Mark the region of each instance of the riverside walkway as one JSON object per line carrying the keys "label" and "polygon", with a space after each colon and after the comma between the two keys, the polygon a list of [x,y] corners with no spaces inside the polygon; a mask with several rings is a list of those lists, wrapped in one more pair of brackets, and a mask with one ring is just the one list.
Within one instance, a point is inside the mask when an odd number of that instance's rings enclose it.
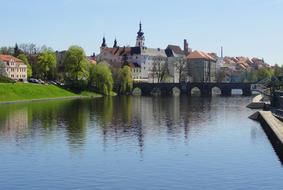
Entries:
{"label": "riverside walkway", "polygon": [[271,111],[261,111],[257,112],[249,117],[252,119],[260,121],[261,125],[262,123],[263,128],[269,137],[277,139],[277,143],[283,144],[283,123],[273,115]]}

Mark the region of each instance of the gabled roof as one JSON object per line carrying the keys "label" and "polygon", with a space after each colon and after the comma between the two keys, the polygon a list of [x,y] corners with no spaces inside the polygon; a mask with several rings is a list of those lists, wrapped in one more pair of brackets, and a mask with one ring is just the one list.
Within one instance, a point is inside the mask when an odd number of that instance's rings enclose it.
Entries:
{"label": "gabled roof", "polygon": [[166,49],[171,49],[172,50],[174,54],[184,55],[184,53],[180,46],[174,45],[168,45]]}
{"label": "gabled roof", "polygon": [[4,62],[8,62],[12,60],[14,60],[15,61],[17,65],[21,65],[25,63],[21,60],[13,56],[9,55],[0,54],[0,61]]}
{"label": "gabled roof", "polygon": [[137,54],[141,54],[141,52],[140,47],[118,47],[114,48],[106,48],[102,51],[105,52],[106,52],[116,56],[122,56],[126,54],[131,54],[129,55]]}
{"label": "gabled roof", "polygon": [[212,61],[216,61],[212,56],[205,52],[199,51],[196,51],[198,50],[192,52],[186,57],[189,59],[203,59]]}

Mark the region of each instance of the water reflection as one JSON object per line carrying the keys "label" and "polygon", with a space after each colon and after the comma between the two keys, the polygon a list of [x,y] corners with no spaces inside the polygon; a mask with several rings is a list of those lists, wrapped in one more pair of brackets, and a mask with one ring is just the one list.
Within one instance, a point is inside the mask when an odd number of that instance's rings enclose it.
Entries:
{"label": "water reflection", "polygon": [[[95,136],[100,138],[106,152],[107,146],[113,143],[117,145],[127,142],[133,143],[138,149],[141,155],[145,148],[146,142],[146,138],[162,137],[169,141],[173,142],[182,138],[186,144],[193,138],[214,132],[218,127],[229,125],[223,118],[227,117],[225,113],[229,113],[229,123],[238,122],[239,114],[239,110],[242,110],[246,103],[241,97],[235,98],[227,98],[173,97],[154,98],[148,97],[110,97],[95,99],[84,99],[35,103],[28,104],[0,105],[0,136],[3,141],[12,141],[24,143],[26,138],[26,140],[40,136],[47,140],[59,136],[67,141],[71,150],[82,150],[90,137]],[[252,128],[250,133],[250,137],[254,142],[259,136],[262,138],[261,128]],[[237,114],[233,115],[236,110]],[[241,117],[246,117],[246,114]],[[279,157],[282,157],[280,152]]]}
{"label": "water reflection", "polygon": [[[199,126],[202,122],[206,122],[212,115],[203,113],[209,113],[211,99],[192,98],[192,99],[179,97],[169,98],[161,98],[125,97],[104,98],[88,100],[54,101],[50,102],[34,103],[30,104],[4,105],[0,106],[0,122],[1,126],[0,131],[0,135],[6,138],[11,137],[17,138],[17,134],[25,134],[29,136],[35,135],[37,132],[46,137],[54,135],[61,129],[65,130],[66,139],[73,148],[83,146],[86,140],[88,127],[92,127],[99,128],[103,135],[104,143],[109,138],[119,139],[122,137],[135,137],[142,152],[144,144],[144,137],[147,132],[154,133],[160,133],[164,131],[164,127],[168,128],[166,131],[169,136],[177,136],[183,133],[184,137],[188,140],[190,128],[195,126]],[[196,128],[196,132],[202,128]]]}

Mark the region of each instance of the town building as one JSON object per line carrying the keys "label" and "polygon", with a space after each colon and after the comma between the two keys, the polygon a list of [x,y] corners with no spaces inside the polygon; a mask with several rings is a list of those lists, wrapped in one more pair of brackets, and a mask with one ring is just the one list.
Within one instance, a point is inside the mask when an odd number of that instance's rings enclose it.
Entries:
{"label": "town building", "polygon": [[[138,81],[154,83],[158,82],[179,82],[179,78],[178,73],[175,67],[175,64],[178,63],[181,58],[185,58],[185,51],[181,50],[179,46],[169,45],[167,49],[153,48],[149,48],[145,46],[145,38],[144,33],[142,29],[142,23],[139,24],[139,29],[137,33],[136,42],[134,47],[118,46],[117,40],[115,39],[113,47],[108,47],[106,42],[106,38],[104,36],[102,42],[100,49],[100,54],[96,57],[98,62],[104,61],[108,63],[111,67],[118,68],[122,66],[125,62],[129,64],[132,69],[133,73],[133,77],[134,81]],[[161,72],[164,72],[165,66],[168,71],[167,75],[160,81],[161,77]],[[186,51],[189,53],[190,49],[187,47]],[[187,41],[185,41],[187,46]]]}
{"label": "town building", "polygon": [[188,66],[188,71],[190,78],[190,82],[216,82],[216,59],[214,58],[208,53],[200,51],[193,51],[187,56]]}
{"label": "town building", "polygon": [[25,65],[23,61],[10,55],[0,55],[0,61],[4,63],[4,74],[8,77],[16,81],[27,81],[27,65]]}

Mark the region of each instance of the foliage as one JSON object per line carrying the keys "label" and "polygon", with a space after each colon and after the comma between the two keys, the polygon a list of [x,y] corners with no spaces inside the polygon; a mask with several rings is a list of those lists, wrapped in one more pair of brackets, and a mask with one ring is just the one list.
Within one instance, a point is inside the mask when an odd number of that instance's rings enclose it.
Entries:
{"label": "foliage", "polygon": [[81,96],[93,98],[100,97],[102,97],[102,95],[94,92],[88,91],[82,91],[80,94]]}
{"label": "foliage", "polygon": [[252,70],[248,72],[247,75],[247,82],[256,82],[258,79],[257,75],[257,71],[256,70]]}
{"label": "foliage", "polygon": [[2,75],[1,74],[0,72],[0,83],[15,83],[15,81],[6,76]]}
{"label": "foliage", "polygon": [[280,67],[278,64],[275,64],[274,69],[274,76],[279,77],[279,76],[283,76],[283,66]]}
{"label": "foliage", "polygon": [[22,53],[23,53],[21,49],[19,48],[17,43],[16,43],[14,48],[14,52],[13,52],[15,57],[17,57]]}
{"label": "foliage", "polygon": [[56,63],[56,57],[55,53],[50,50],[47,50],[45,51],[39,55],[38,60],[39,68],[40,74],[41,72],[41,77],[46,80],[47,79],[53,79],[55,75]]}
{"label": "foliage", "polygon": [[81,47],[77,46],[71,46],[66,53],[63,63],[65,67],[65,80],[69,86],[70,84],[72,88],[77,88],[82,89],[87,84],[89,76],[89,64],[86,58],[84,50]]}
{"label": "foliage", "polygon": [[95,79],[95,73],[94,75],[95,69],[95,65],[94,64],[90,64],[89,67],[89,74],[88,83],[88,87],[91,88],[91,87],[94,83]]}
{"label": "foliage", "polygon": [[108,65],[107,64],[102,62],[94,66],[93,72],[91,74],[93,78],[93,82],[92,85],[95,86],[98,91],[99,92],[105,95],[110,95],[112,94],[113,82],[112,74],[110,69]]}
{"label": "foliage", "polygon": [[16,57],[19,59],[23,61],[26,66],[27,64],[27,76],[29,79],[32,75],[32,68],[30,64],[29,63],[27,56],[24,54],[20,54]]}
{"label": "foliage", "polygon": [[131,68],[128,66],[124,66],[124,67],[119,69],[118,72],[117,83],[118,89],[118,93],[122,94],[126,94],[132,91],[133,86],[133,82]]}
{"label": "foliage", "polygon": [[262,68],[258,70],[257,73],[258,80],[261,80],[266,78],[270,78],[274,75],[274,71],[270,68]]}
{"label": "foliage", "polygon": [[261,68],[257,70],[253,70],[255,69],[249,71],[248,73],[247,71],[247,77],[246,75],[247,82],[254,82],[262,80],[267,78],[271,78],[274,74],[274,70],[270,68]]}
{"label": "foliage", "polygon": [[1,61],[0,62],[0,76],[6,76],[5,67],[4,63]]}
{"label": "foliage", "polygon": [[14,48],[12,47],[8,47],[4,46],[6,47],[1,47],[0,50],[0,54],[13,55],[14,53]]}

